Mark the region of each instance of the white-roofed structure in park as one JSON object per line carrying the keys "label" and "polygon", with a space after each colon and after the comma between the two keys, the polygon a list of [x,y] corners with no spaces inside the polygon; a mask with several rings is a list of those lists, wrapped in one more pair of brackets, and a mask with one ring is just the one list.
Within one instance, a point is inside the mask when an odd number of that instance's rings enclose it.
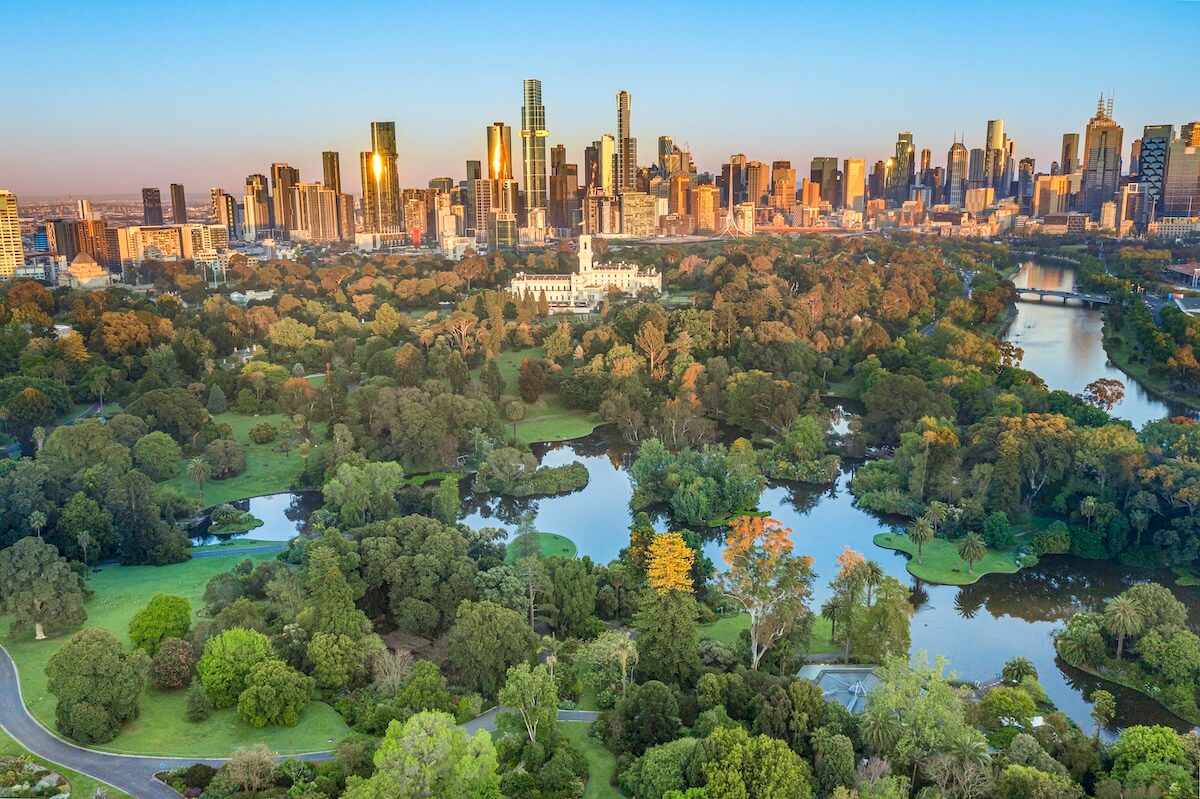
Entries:
{"label": "white-roofed structure in park", "polygon": [[544,293],[551,308],[585,312],[595,307],[612,291],[635,296],[647,288],[657,294],[662,293],[662,275],[655,269],[645,270],[636,264],[614,263],[593,264],[593,253],[591,235],[581,235],[578,244],[579,268],[577,272],[567,275],[517,273],[510,283],[510,291],[519,296],[531,295],[537,299]]}

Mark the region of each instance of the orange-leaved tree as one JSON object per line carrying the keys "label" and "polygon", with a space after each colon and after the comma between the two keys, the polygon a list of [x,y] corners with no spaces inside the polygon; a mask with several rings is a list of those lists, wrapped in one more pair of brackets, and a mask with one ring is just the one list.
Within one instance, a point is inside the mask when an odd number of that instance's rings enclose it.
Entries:
{"label": "orange-leaved tree", "polygon": [[675,591],[693,592],[693,584],[690,572],[695,558],[695,553],[679,532],[669,532],[655,536],[649,546],[647,556],[647,575],[650,586],[659,594],[666,594]]}
{"label": "orange-leaved tree", "polygon": [[757,670],[762,659],[774,644],[811,616],[807,605],[814,576],[812,570],[813,558],[792,555],[791,531],[774,518],[746,517],[735,519],[731,525],[723,557],[730,569],[720,577],[723,592],[741,605],[750,616],[750,644],[751,668]]}

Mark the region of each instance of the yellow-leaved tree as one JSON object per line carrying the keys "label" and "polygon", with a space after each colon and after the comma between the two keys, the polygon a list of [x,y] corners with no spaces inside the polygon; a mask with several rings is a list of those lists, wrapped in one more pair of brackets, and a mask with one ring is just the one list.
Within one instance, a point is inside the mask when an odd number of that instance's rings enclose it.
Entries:
{"label": "yellow-leaved tree", "polygon": [[696,555],[678,531],[655,535],[649,546],[647,556],[647,575],[650,586],[659,594],[666,594],[675,591],[693,592],[693,584],[690,573]]}

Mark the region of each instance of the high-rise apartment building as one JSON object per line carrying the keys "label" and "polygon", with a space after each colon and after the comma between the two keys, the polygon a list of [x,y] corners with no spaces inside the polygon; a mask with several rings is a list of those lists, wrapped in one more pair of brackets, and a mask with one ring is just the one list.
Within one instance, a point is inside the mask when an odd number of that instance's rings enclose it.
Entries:
{"label": "high-rise apartment building", "polygon": [[486,129],[488,178],[492,180],[505,180],[512,179],[511,142],[511,128],[501,122],[494,122]]}
{"label": "high-rise apartment building", "polygon": [[691,211],[697,232],[714,232],[719,229],[720,222],[724,217],[720,197],[721,193],[718,187],[710,183],[692,185],[690,200]]}
{"label": "high-rise apartment building", "polygon": [[908,199],[908,189],[914,175],[915,165],[915,150],[912,132],[901,132],[897,138],[895,153],[888,176],[888,192],[891,199],[899,204]]}
{"label": "high-rise apartment building", "polygon": [[688,173],[678,172],[671,175],[667,181],[668,201],[668,214],[683,216],[688,214],[688,199],[692,181],[692,176]]}
{"label": "high-rise apartment building", "polygon": [[287,237],[290,231],[298,229],[298,222],[292,189],[300,182],[299,170],[284,163],[272,163],[271,174],[274,228],[276,236]]}
{"label": "high-rise apartment building", "polygon": [[955,141],[948,152],[947,157],[945,192],[945,201],[952,208],[959,209],[963,207],[968,181],[969,155],[966,146],[961,142]]}
{"label": "high-rise apartment building", "polygon": [[145,225],[162,225],[164,220],[163,216],[160,190],[157,188],[142,188],[143,215],[143,221]]}
{"label": "high-rise apartment building", "polygon": [[335,151],[323,151],[322,156],[323,180],[325,187],[337,193],[342,192],[341,183],[340,154]]}
{"label": "high-rise apartment building", "polygon": [[523,175],[525,190],[525,207],[527,211],[534,209],[547,209],[548,201],[546,154],[546,138],[548,134],[546,127],[545,107],[542,103],[542,93],[540,79],[526,79],[523,84],[524,100],[521,112],[521,130],[523,165]]}
{"label": "high-rise apartment building", "polygon": [[770,174],[767,165],[760,161],[749,161],[746,168],[747,200],[757,206],[762,205],[769,192],[770,183],[769,178]]}
{"label": "high-rise apartment building", "polygon": [[1113,98],[1109,98],[1106,106],[1103,95],[1101,95],[1095,116],[1089,121],[1085,133],[1082,190],[1083,197],[1082,210],[1097,219],[1104,202],[1116,201],[1116,195],[1121,175],[1121,161],[1123,130],[1112,118]]}
{"label": "high-rise apartment building", "polygon": [[1147,224],[1155,220],[1157,207],[1161,200],[1165,180],[1169,148],[1174,139],[1174,125],[1148,125],[1144,128],[1139,155],[1138,182],[1142,184],[1142,209],[1140,224]]}
{"label": "high-rise apartment building", "polygon": [[402,215],[397,160],[398,154],[394,121],[377,121],[371,123],[371,151],[360,153],[360,168],[362,177],[365,232],[393,233],[401,231]]}
{"label": "high-rise apartment building", "polygon": [[19,268],[24,266],[24,253],[20,230],[17,197],[8,190],[0,190],[0,277],[7,278],[13,276]]}
{"label": "high-rise apartment building", "polygon": [[1070,209],[1070,176],[1066,174],[1048,176],[1044,175],[1035,178],[1033,193],[1033,215],[1042,218],[1047,216],[1065,213]]}
{"label": "high-rise apartment building", "polygon": [[[616,193],[617,157],[617,142],[611,134],[604,134],[600,139],[592,144],[590,158],[590,178],[589,187],[597,187],[602,195],[611,196]],[[585,162],[589,155],[585,154]]]}
{"label": "high-rise apartment building", "polygon": [[1004,132],[1004,121],[1000,119],[987,121],[985,141],[985,153],[983,165],[983,183],[996,189],[998,194],[1007,194],[1007,188],[1004,184],[1005,165],[1007,156],[1006,139]]}
{"label": "high-rise apartment building", "polygon": [[172,219],[175,224],[187,224],[188,220],[185,191],[183,184],[172,183],[170,186],[170,191],[172,211]]}
{"label": "high-rise apartment building", "polygon": [[579,173],[578,164],[567,164],[566,147],[560,144],[555,146],[551,151],[552,174],[549,180],[549,205],[547,217],[549,226],[562,231],[572,231],[576,225],[579,205]]}
{"label": "high-rise apartment building", "polygon": [[1200,122],[1194,122],[1183,126],[1183,134],[1181,138],[1171,143],[1168,150],[1167,168],[1162,197],[1160,217],[1187,217],[1200,216]]}
{"label": "high-rise apartment building", "polygon": [[837,181],[838,176],[837,161],[836,157],[826,157],[814,157],[810,164],[810,182],[820,185],[820,196],[822,201],[830,204],[831,208],[838,207],[839,195]]}
{"label": "high-rise apartment building", "polygon": [[273,206],[269,191],[267,176],[260,174],[251,174],[246,177],[243,201],[243,238],[248,241],[252,241],[268,233],[274,227]]}
{"label": "high-rise apartment building", "polygon": [[842,196],[842,207],[848,209],[860,212],[865,211],[865,161],[861,159],[846,159],[843,163]]}
{"label": "high-rise apartment building", "polygon": [[635,190],[637,185],[637,164],[636,139],[631,136],[630,116],[631,106],[631,97],[629,91],[621,90],[616,95],[617,109],[617,160],[616,164],[617,176],[616,188],[618,192]]}
{"label": "high-rise apartment building", "polygon": [[632,237],[646,237],[654,235],[657,229],[657,216],[656,212],[657,202],[654,196],[640,192],[625,192],[620,196],[621,208],[621,219],[622,233]]}
{"label": "high-rise apartment building", "polygon": [[216,223],[225,226],[229,241],[237,238],[239,234],[237,203],[236,198],[219,188],[214,188],[210,191],[212,204],[212,217]]}
{"label": "high-rise apartment building", "polygon": [[1079,133],[1064,133],[1062,139],[1062,146],[1061,155],[1059,163],[1060,167],[1060,174],[1069,175],[1080,169],[1079,154]]}

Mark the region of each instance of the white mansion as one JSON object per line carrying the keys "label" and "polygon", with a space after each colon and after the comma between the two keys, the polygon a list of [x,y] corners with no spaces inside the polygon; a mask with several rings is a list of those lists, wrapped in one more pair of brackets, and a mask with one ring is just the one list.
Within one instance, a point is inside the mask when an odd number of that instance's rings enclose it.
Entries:
{"label": "white mansion", "polygon": [[591,236],[581,235],[578,243],[579,271],[569,275],[554,275],[518,273],[510,283],[510,291],[518,295],[530,294],[538,298],[544,291],[550,307],[570,308],[576,312],[585,312],[596,306],[613,290],[635,295],[643,289],[653,289],[657,294],[662,292],[662,275],[656,270],[644,271],[634,264],[610,263],[593,266],[593,253]]}

